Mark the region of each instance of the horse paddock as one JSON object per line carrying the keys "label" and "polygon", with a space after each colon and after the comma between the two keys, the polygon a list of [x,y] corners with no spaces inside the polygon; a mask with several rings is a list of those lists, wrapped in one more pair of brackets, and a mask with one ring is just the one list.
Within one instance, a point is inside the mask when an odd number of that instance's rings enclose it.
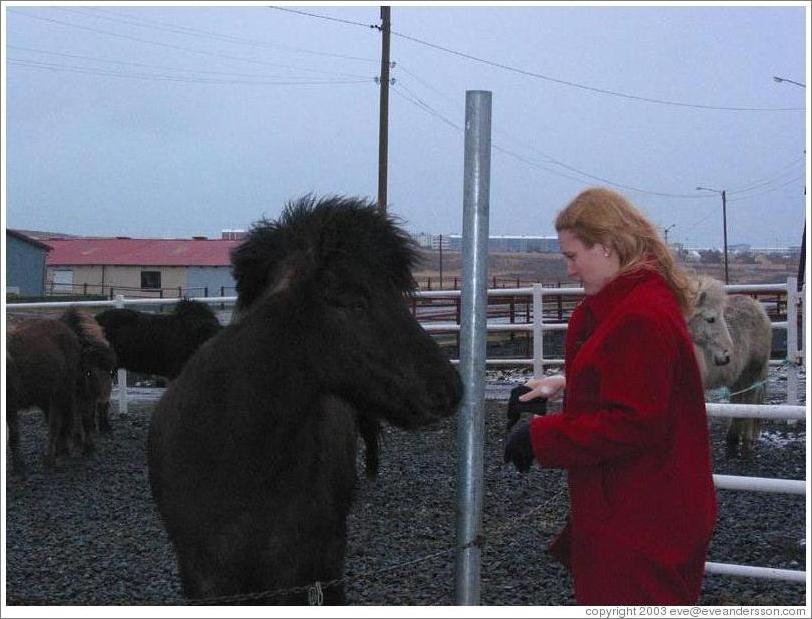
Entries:
{"label": "horse paddock", "polygon": [[[150,495],[146,464],[146,435],[154,402],[136,398],[123,418],[111,410],[112,435],[99,438],[96,460],[73,458],[62,461],[54,472],[43,472],[40,454],[45,444],[45,426],[38,410],[20,414],[22,449],[32,468],[26,481],[7,476],[7,602],[11,605],[184,605],[173,552]],[[456,450],[455,419],[446,419],[436,431],[412,433],[387,427],[383,436],[379,479],[370,481],[363,476],[363,450],[359,448],[359,484],[356,502],[350,514],[345,578],[348,603],[355,605],[453,605]],[[568,501],[562,472],[534,469],[524,477],[502,462],[506,400],[490,399],[486,403],[486,429],[481,602],[485,605],[569,605],[574,603],[567,573],[543,551],[564,520]],[[719,519],[708,560],[798,570],[805,569],[805,496],[719,491]],[[750,461],[725,460],[725,419],[711,420],[715,473],[796,479],[806,478],[805,423],[764,422],[763,434]],[[807,588],[801,583],[712,575],[704,579],[702,605],[805,605]]]}

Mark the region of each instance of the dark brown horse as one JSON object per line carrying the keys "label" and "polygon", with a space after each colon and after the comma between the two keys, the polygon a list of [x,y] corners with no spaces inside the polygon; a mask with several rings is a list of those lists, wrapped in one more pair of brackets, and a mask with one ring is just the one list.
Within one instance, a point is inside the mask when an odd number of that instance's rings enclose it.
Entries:
{"label": "dark brown horse", "polygon": [[96,319],[103,327],[105,336],[116,353],[119,366],[131,371],[162,376],[173,380],[179,375],[184,364],[204,342],[220,331],[221,325],[212,309],[202,302],[183,299],[168,314],[159,314],[128,309],[111,309],[97,314]]}
{"label": "dark brown horse", "polygon": [[342,197],[317,201],[308,197],[289,205],[278,221],[260,221],[231,256],[238,292],[237,319],[199,349],[164,395],[152,415],[147,449],[151,490],[177,555],[184,594],[195,599],[237,595],[230,601],[251,604],[307,604],[307,587],[324,582],[324,603],[344,603],[343,576],[347,519],[356,486],[356,454],[359,435],[367,442],[368,468],[375,470],[381,419],[408,430],[420,428],[454,413],[463,393],[459,376],[439,347],[411,316],[406,298],[414,286],[411,271],[416,255],[406,234],[372,204]]}
{"label": "dark brown horse", "polygon": [[71,308],[58,319],[31,319],[20,322],[9,333],[7,339],[7,379],[6,383],[9,444],[15,472],[25,475],[25,464],[19,449],[18,412],[35,406],[42,410],[48,424],[48,436],[45,457],[46,468],[53,466],[57,456],[68,452],[70,442],[86,454],[94,450],[90,421],[95,419],[96,411],[110,396],[112,372],[115,366],[115,356],[103,336],[100,328],[90,314]]}

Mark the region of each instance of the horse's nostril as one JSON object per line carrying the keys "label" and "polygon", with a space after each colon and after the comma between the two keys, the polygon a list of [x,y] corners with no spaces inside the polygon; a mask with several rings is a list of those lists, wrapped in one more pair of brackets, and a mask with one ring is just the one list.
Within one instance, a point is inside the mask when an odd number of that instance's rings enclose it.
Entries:
{"label": "horse's nostril", "polygon": [[717,366],[722,366],[726,365],[731,362],[730,361],[730,357],[727,353],[723,355],[715,358],[715,362]]}

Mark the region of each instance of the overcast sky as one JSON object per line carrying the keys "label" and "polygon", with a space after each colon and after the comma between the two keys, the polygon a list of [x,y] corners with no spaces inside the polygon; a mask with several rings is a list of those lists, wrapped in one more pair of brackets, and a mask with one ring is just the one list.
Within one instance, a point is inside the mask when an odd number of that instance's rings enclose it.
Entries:
{"label": "overcast sky", "polygon": [[[804,217],[807,88],[773,79],[773,75],[807,84],[808,7],[800,2],[759,6],[464,6],[392,5],[390,126],[388,206],[412,232],[459,233],[462,229],[465,91],[492,91],[493,111],[490,225],[491,234],[554,234],[554,214],[581,190],[593,185],[609,185],[624,192],[676,241],[699,247],[722,246],[722,202],[720,193],[696,190],[697,185],[727,191],[728,242],[767,246],[800,245]],[[380,51],[380,6],[214,6],[36,5],[4,2],[6,226],[80,234],[158,237],[219,236],[222,229],[246,228],[262,216],[276,217],[286,201],[309,192],[377,197]]]}

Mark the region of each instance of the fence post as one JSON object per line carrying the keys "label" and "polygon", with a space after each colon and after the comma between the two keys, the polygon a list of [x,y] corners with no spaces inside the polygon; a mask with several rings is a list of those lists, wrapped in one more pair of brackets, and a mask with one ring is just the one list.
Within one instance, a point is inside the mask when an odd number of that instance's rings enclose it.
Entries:
{"label": "fence post", "polygon": [[798,389],[798,367],[801,361],[798,352],[798,310],[799,296],[797,290],[797,277],[787,277],[787,309],[786,313],[787,317],[787,360],[788,364],[787,373],[787,396],[786,403],[789,405],[796,405],[798,401],[797,393]]}
{"label": "fence post", "polygon": [[464,387],[463,401],[459,411],[457,437],[459,458],[458,469],[456,530],[455,601],[457,605],[475,605],[480,603],[480,583],[484,453],[484,391],[487,335],[486,330],[488,293],[487,288],[491,134],[491,91],[466,91],[465,156],[463,198],[463,259],[462,322],[460,330],[460,373]]}
{"label": "fence post", "polygon": [[[117,373],[118,387],[118,411],[119,415],[126,415],[128,411],[127,386],[127,370],[124,368],[119,368]],[[124,295],[116,295],[116,308],[122,309],[125,307],[124,300]]]}
{"label": "fence post", "polygon": [[544,376],[543,357],[543,286],[540,282],[533,284],[533,358],[534,378],[540,378]]}

